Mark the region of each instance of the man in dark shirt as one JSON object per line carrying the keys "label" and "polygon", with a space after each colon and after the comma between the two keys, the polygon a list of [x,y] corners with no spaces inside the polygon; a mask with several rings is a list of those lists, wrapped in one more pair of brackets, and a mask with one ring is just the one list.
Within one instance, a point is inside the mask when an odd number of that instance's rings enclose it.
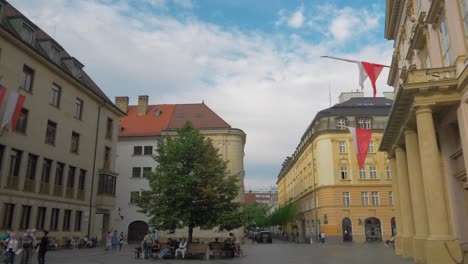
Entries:
{"label": "man in dark shirt", "polygon": [[39,247],[38,254],[38,264],[45,264],[45,256],[48,249],[49,240],[48,236],[48,232],[47,230],[43,230],[44,234],[40,242],[36,247]]}

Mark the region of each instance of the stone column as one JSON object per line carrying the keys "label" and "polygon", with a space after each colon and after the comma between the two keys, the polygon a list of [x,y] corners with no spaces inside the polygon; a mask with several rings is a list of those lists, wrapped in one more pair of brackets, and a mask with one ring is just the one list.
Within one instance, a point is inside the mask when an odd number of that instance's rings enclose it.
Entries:
{"label": "stone column", "polygon": [[401,209],[400,204],[400,199],[398,185],[397,165],[394,157],[393,156],[390,160],[390,164],[392,176],[392,185],[394,204],[394,215],[396,224],[397,234],[396,232],[395,243],[395,253],[398,255],[402,255],[402,238],[401,236],[403,232],[402,231]]}
{"label": "stone column", "polygon": [[400,199],[399,204],[401,209],[402,229],[403,232],[401,236],[402,238],[402,245],[403,249],[402,252],[404,257],[413,257],[413,244],[414,226],[411,199],[409,180],[407,163],[407,159],[405,150],[398,146],[395,150],[397,163],[397,167],[399,196]]}
{"label": "stone column", "polygon": [[408,165],[409,181],[411,192],[411,199],[413,211],[415,234],[413,242],[413,256],[416,263],[425,263],[425,244],[428,234],[428,225],[426,205],[420,159],[418,136],[416,132],[410,128],[405,131],[405,138],[407,155]]}
{"label": "stone column", "polygon": [[416,112],[416,116],[419,144],[421,164],[421,169],[423,177],[423,181],[427,210],[429,229],[429,236],[426,242],[426,259],[428,264],[453,263],[445,247],[454,250],[454,241],[450,234],[449,217],[444,188],[444,177],[442,173],[441,162],[439,155],[431,107],[429,106],[422,106],[417,108]]}

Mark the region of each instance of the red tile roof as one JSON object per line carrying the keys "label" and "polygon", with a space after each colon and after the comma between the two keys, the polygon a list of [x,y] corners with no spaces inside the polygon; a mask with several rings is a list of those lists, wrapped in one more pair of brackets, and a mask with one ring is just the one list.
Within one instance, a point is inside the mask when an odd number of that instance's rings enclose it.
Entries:
{"label": "red tile roof", "polygon": [[[209,129],[230,128],[232,127],[207,106],[203,103],[199,104],[177,104],[149,105],[145,115],[138,115],[138,106],[129,106],[127,116],[121,118],[120,123],[122,130],[119,136],[123,137],[142,136],[156,136],[161,135],[161,132],[165,130],[172,130],[180,128],[188,121],[197,129]],[[159,116],[155,114],[156,110],[160,110],[162,112]]]}

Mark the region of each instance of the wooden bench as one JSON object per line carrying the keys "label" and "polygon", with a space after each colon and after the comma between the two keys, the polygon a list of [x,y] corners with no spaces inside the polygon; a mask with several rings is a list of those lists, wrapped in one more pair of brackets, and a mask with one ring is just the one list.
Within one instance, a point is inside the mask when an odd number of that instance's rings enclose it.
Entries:
{"label": "wooden bench", "polygon": [[230,249],[226,249],[224,243],[220,242],[214,242],[210,243],[210,257],[217,258],[217,257],[228,258],[232,258],[232,252]]}
{"label": "wooden bench", "polygon": [[208,249],[207,245],[202,243],[189,243],[187,247],[187,251],[185,255],[187,257],[197,257],[203,260],[206,258],[206,254]]}

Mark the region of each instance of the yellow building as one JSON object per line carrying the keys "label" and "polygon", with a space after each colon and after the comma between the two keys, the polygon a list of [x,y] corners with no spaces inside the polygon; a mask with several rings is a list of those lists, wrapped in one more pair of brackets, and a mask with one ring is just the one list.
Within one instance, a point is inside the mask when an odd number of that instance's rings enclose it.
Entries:
{"label": "yellow building", "polygon": [[[299,145],[293,155],[285,160],[277,180],[279,202],[280,206],[290,201],[294,201],[298,203],[297,229],[301,236],[307,237],[312,233],[324,232],[328,239],[363,242],[367,240],[379,240],[391,238],[395,231],[393,204],[393,195],[391,187],[392,176],[388,162],[384,153],[378,151],[378,147],[381,141],[383,129],[393,101],[386,98],[377,98],[374,105],[374,98],[365,98],[362,93],[341,93],[339,103],[318,113],[304,134]],[[346,126],[372,129],[373,133],[367,157],[363,169],[359,170],[352,137]]]}
{"label": "yellow building", "polygon": [[396,243],[396,253],[404,256],[413,258],[416,263],[468,263],[468,188],[466,170],[468,159],[463,153],[468,150],[468,56],[468,0],[387,0],[385,35],[387,39],[395,41],[395,50],[392,62],[393,69],[389,73],[388,84],[394,87],[395,99],[380,147],[381,151],[386,151],[391,159],[391,165],[394,169],[394,188],[395,196],[398,233]]}

